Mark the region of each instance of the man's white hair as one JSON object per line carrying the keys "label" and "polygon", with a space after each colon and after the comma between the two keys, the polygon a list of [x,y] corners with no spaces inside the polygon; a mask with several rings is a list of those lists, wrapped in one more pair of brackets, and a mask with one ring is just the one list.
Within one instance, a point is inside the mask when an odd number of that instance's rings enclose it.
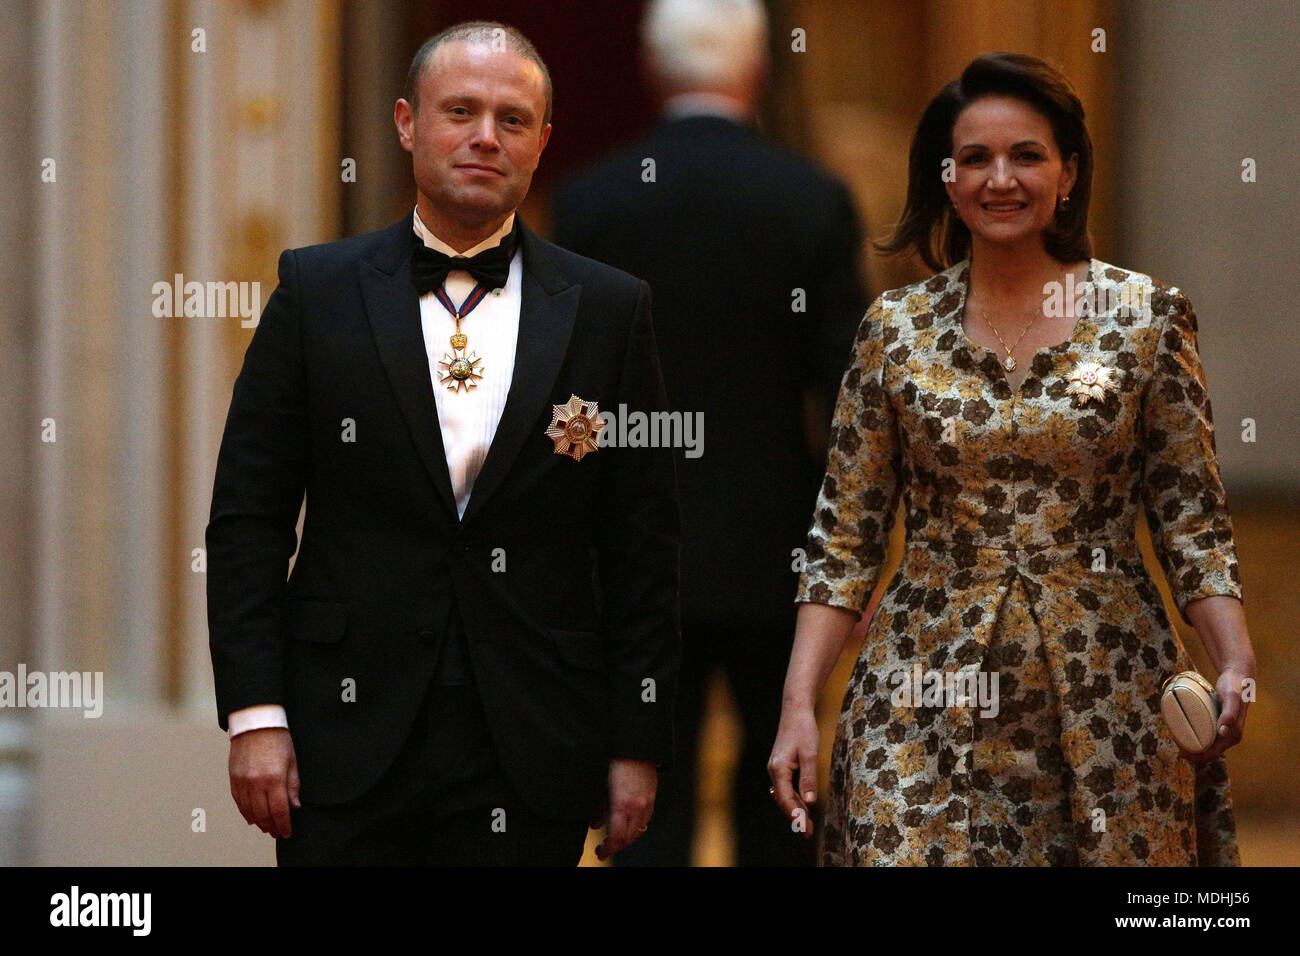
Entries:
{"label": "man's white hair", "polygon": [[652,0],[644,14],[641,26],[642,40],[649,54],[651,66],[670,88],[678,91],[732,88],[751,82],[767,56],[767,14],[759,0]]}

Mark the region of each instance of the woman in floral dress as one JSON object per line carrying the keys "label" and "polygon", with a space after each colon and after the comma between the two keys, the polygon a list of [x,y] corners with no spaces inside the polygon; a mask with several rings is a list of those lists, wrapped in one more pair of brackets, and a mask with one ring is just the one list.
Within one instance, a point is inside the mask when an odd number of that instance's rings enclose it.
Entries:
{"label": "woman in floral dress", "polygon": [[[1086,228],[1093,154],[1080,104],[1066,79],[1042,61],[1014,54],[985,54],[929,104],[912,144],[907,210],[886,251],[917,250],[938,275],[877,298],[862,321],[837,406],[827,470],[811,525],[797,599],[801,603],[779,730],[769,765],[776,802],[811,834],[809,806],[816,798],[816,699],[876,585],[900,493],[908,532],[901,566],[884,594],[847,687],[834,741],[822,857],[828,865],[1233,865],[1239,862],[1223,751],[1241,740],[1244,724],[1243,681],[1255,677],[1230,518],[1215,456],[1211,408],[1197,346],[1197,318],[1185,294],[1173,287],[1093,258]],[[1169,675],[1193,668],[1138,553],[1134,534],[1141,507],[1180,615],[1197,630],[1217,671],[1222,713],[1215,745],[1203,755],[1182,754],[1160,718],[1161,686]]]}

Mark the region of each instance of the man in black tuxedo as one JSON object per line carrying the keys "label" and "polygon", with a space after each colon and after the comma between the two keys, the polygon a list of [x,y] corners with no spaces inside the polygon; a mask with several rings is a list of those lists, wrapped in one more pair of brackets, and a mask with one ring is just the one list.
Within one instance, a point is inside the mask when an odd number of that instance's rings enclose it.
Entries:
{"label": "man in black tuxedo", "polygon": [[671,407],[703,414],[706,434],[702,456],[677,458],[683,522],[682,573],[683,662],[678,705],[678,769],[663,780],[654,827],[618,864],[687,865],[695,815],[698,727],[708,679],[719,667],[727,674],[745,737],[733,786],[737,860],[742,865],[812,865],[815,848],[772,808],[766,763],[779,721],[782,685],[793,634],[797,561],[811,518],[824,465],[824,436],[866,299],[858,265],[862,232],[847,188],[805,160],[766,143],[752,126],[766,65],[766,20],[757,0],[656,0],[647,9],[642,29],[651,76],[664,101],[665,119],[649,136],[562,185],[553,204],[555,242],[643,277],[654,290],[658,344]]}
{"label": "man in black tuxedo", "polygon": [[[231,791],[246,821],[276,836],[280,864],[577,864],[589,823],[604,814],[609,830],[598,852],[604,858],[636,840],[651,818],[659,766],[669,762],[679,642],[677,599],[679,527],[671,453],[667,449],[598,446],[599,410],[621,404],[651,412],[666,408],[645,282],[542,241],[515,216],[550,134],[551,88],[545,65],[526,38],[501,24],[473,22],[446,30],[421,47],[394,115],[400,141],[411,154],[419,198],[413,215],[380,232],[281,254],[278,278],[236,382],[217,467],[207,544],[210,638],[220,725],[231,733]],[[296,561],[286,583],[303,494],[307,505]]]}

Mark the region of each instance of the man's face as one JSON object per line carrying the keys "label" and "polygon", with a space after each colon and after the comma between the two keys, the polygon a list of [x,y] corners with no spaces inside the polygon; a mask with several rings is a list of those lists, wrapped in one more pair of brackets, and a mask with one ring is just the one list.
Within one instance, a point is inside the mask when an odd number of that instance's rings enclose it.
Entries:
{"label": "man's face", "polygon": [[496,50],[489,44],[454,40],[437,48],[419,80],[419,115],[414,115],[405,99],[397,101],[395,117],[402,146],[413,155],[413,173],[420,194],[427,199],[435,215],[474,229],[504,218],[523,201],[552,128],[543,124],[545,97],[542,73],[532,61],[510,50]]}

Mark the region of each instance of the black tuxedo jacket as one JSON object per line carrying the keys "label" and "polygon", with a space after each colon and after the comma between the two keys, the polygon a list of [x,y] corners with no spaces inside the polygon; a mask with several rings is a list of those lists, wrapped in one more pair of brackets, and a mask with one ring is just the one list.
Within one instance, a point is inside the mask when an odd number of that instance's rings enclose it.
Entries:
{"label": "black tuxedo jacket", "polygon": [[[523,283],[517,358],[506,406],[463,518],[459,520],[442,442],[409,260],[414,237],[410,216],[386,230],[281,254],[278,287],[270,297],[237,379],[219,454],[207,540],[209,624],[219,723],[240,707],[277,702],[286,708],[306,802],[337,804],[363,793],[390,764],[405,741],[458,613],[499,761],[521,796],[542,814],[586,819],[604,796],[608,758],[623,757],[668,763],[680,639],[677,606],[679,526],[671,451],[657,448],[600,448],[579,460],[558,453],[546,433],[554,409],[575,394],[602,407],[666,408],[646,282],[545,242],[521,225]],[[306,507],[301,544],[287,580],[304,492]],[[485,356],[485,374],[504,374]]]}
{"label": "black tuxedo jacket", "polygon": [[[792,626],[796,582],[792,550],[804,546],[826,461],[810,451],[801,404],[806,389],[820,397],[823,423],[827,426],[867,301],[858,261],[863,230],[846,186],[802,158],[764,141],[754,129],[717,117],[697,116],[661,123],[649,136],[561,185],[554,202],[554,238],[560,245],[643,277],[654,289],[656,333],[671,407],[705,414],[704,454],[697,458],[677,457],[682,513],[682,615],[737,626]],[[646,158],[655,160],[655,182],[641,180]],[[796,288],[804,291],[804,311],[794,311]]]}

